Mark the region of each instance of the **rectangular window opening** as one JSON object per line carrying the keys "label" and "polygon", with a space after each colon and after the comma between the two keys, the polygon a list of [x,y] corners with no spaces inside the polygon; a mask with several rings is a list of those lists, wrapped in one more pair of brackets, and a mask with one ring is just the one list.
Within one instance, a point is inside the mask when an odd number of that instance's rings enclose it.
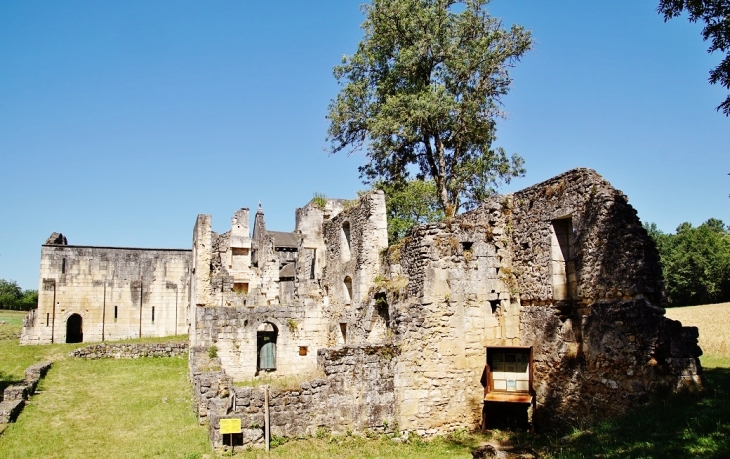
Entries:
{"label": "rectangular window opening", "polygon": [[300,346],[299,349],[299,355],[302,356],[306,356],[308,351],[308,347],[306,346]]}
{"label": "rectangular window opening", "polygon": [[155,321],[155,308],[156,307],[152,306],[151,311],[151,320],[153,324]]}
{"label": "rectangular window opening", "polygon": [[500,300],[489,300],[490,305],[491,307],[491,311],[492,315],[497,316],[499,315],[500,304]]}
{"label": "rectangular window opening", "polygon": [[46,322],[46,326],[49,326],[50,318],[50,313],[47,313]]}
{"label": "rectangular window opening", "polygon": [[244,294],[248,294],[249,292],[249,283],[239,282],[234,282],[233,289],[234,293]]}
{"label": "rectangular window opening", "polygon": [[64,274],[66,273],[66,260],[65,256],[62,260],[61,273]]}
{"label": "rectangular window opening", "polygon": [[553,288],[553,296],[555,300],[567,300],[573,298],[576,281],[575,269],[575,265],[572,257],[574,249],[572,218],[568,217],[552,221],[551,230],[551,264],[550,268]]}
{"label": "rectangular window opening", "polygon": [[114,306],[114,322],[116,322],[118,317],[118,306]]}

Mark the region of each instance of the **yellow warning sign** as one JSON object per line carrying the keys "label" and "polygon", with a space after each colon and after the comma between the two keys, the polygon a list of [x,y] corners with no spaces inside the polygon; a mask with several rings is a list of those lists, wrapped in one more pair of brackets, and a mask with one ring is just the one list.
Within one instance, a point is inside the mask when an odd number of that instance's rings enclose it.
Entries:
{"label": "yellow warning sign", "polygon": [[220,434],[228,434],[241,433],[242,430],[241,425],[241,418],[236,418],[232,419],[220,419]]}

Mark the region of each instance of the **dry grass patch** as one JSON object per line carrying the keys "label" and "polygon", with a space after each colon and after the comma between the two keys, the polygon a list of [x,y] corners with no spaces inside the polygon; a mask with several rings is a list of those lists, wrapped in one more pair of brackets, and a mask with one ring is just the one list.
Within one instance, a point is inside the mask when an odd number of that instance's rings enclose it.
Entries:
{"label": "dry grass patch", "polygon": [[721,303],[719,304],[671,308],[666,309],[666,316],[672,319],[680,321],[685,326],[695,326],[699,328],[699,344],[705,354],[730,357],[730,303]]}

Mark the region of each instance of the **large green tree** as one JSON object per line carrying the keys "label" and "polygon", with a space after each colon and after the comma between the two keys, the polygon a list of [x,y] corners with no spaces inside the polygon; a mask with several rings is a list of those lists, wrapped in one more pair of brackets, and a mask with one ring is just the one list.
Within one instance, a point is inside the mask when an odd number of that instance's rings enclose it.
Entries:
{"label": "large green tree", "polygon": [[0,279],[0,309],[23,310],[29,310],[35,308],[37,305],[38,294],[36,290],[29,290],[23,291],[21,287],[14,281],[10,280]]}
{"label": "large green tree", "polygon": [[655,224],[644,225],[649,234],[655,241],[660,254],[667,296],[673,305],[686,305],[712,303],[730,301],[730,234],[726,225],[720,220],[712,218],[698,227],[694,227],[689,223],[681,223],[674,234],[666,234],[657,229]]}
{"label": "large green tree", "polygon": [[[686,12],[691,22],[703,21],[705,25],[702,32],[703,39],[711,43],[707,53],[718,51],[727,53],[718,66],[710,71],[709,80],[711,84],[718,84],[730,90],[730,0],[660,0],[658,8],[659,13],[664,15],[665,22]],[[730,94],[717,108],[718,112],[721,110],[726,116],[730,116]]]}
{"label": "large green tree", "polygon": [[374,184],[375,188],[385,191],[389,243],[393,244],[403,238],[414,225],[443,220],[444,214],[438,203],[436,186],[433,180],[422,180],[414,179],[408,181],[402,186],[396,186],[387,182],[379,181]]}
{"label": "large green tree", "polygon": [[418,179],[433,179],[439,204],[446,216],[452,216],[462,207],[471,208],[491,193],[496,186],[524,173],[523,160],[514,153],[510,158],[502,148],[492,148],[496,137],[496,121],[503,113],[500,100],[507,92],[511,82],[508,71],[533,44],[530,32],[517,25],[505,30],[499,20],[490,16],[486,8],[488,0],[375,0],[363,7],[366,18],[363,24],[364,36],[353,56],[345,56],[333,73],[342,86],[337,98],[330,102],[328,138],[331,153],[366,149],[368,162],[359,168],[361,176],[367,184],[382,180],[401,187],[413,174]]}

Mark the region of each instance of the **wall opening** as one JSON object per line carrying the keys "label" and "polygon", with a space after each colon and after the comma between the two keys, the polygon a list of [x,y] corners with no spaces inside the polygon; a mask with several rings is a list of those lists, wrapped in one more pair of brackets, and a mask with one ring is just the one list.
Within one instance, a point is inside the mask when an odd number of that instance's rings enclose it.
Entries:
{"label": "wall opening", "polygon": [[347,323],[339,323],[342,341],[342,343],[345,344],[347,343]]}
{"label": "wall opening", "polygon": [[50,313],[47,313],[46,322],[46,326],[49,326],[50,320]]}
{"label": "wall opening", "polygon": [[352,284],[352,280],[350,276],[346,276],[343,282],[345,289],[344,287],[345,304],[351,304],[353,295]]}
{"label": "wall opening", "polygon": [[116,322],[118,317],[118,306],[114,306],[114,322]]}
{"label": "wall opening", "polygon": [[62,260],[61,271],[62,274],[65,274],[66,272],[66,259],[65,256]]}
{"label": "wall opening", "polygon": [[308,352],[308,347],[306,346],[300,346],[299,349],[299,356],[306,356]]}
{"label": "wall opening", "polygon": [[341,246],[341,257],[343,262],[349,261],[351,257],[351,248],[350,227],[350,223],[346,221],[342,225],[341,237],[342,241]]}
{"label": "wall opening", "polygon": [[389,305],[387,301],[385,293],[377,293],[374,298],[373,310],[371,315],[368,338],[369,342],[383,342],[388,341],[389,337],[390,322]]}
{"label": "wall opening", "polygon": [[311,258],[309,270],[309,278],[310,280],[315,279],[316,270],[316,249],[311,249]]}
{"label": "wall opening", "polygon": [[258,327],[257,334],[257,371],[272,371],[276,370],[276,346],[278,334],[278,330],[276,326],[269,322],[264,322]]}
{"label": "wall opening", "polygon": [[498,316],[501,303],[501,301],[499,300],[489,300],[492,315],[494,316]]}
{"label": "wall opening", "polygon": [[152,306],[151,311],[151,322],[154,323],[155,321],[155,308],[156,307]]}
{"label": "wall opening", "polygon": [[83,342],[83,338],[82,317],[78,314],[73,314],[67,319],[66,339],[66,343],[78,343]]}
{"label": "wall opening", "polygon": [[242,294],[248,294],[249,292],[249,283],[239,282],[234,282],[233,286],[233,290],[235,293]]}
{"label": "wall opening", "polygon": [[573,251],[573,233],[572,218],[569,217],[560,219],[553,220],[551,227],[551,275],[553,290],[553,299],[557,301],[564,300],[568,300],[574,297],[574,291],[576,287],[576,280],[575,265],[572,259]]}

